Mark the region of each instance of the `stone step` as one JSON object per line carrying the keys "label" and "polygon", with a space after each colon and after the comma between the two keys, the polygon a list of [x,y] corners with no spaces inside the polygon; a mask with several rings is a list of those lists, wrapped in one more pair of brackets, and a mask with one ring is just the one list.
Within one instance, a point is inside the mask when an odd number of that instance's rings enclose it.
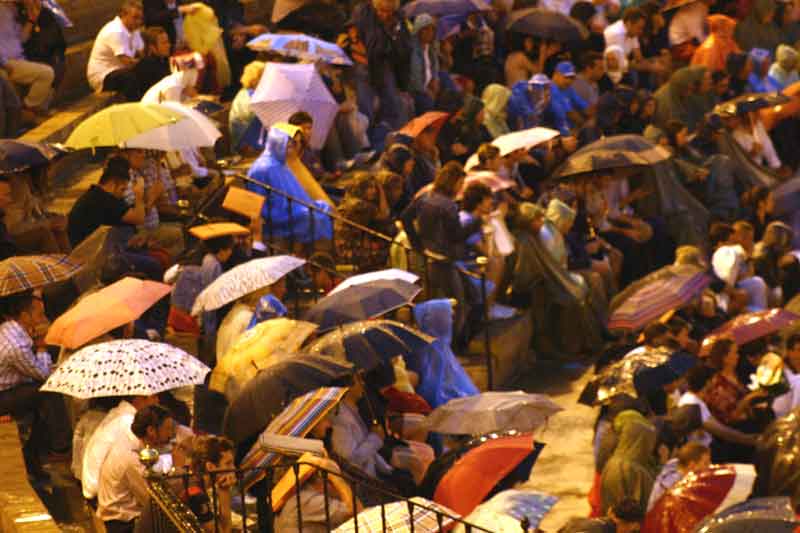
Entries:
{"label": "stone step", "polygon": [[68,46],[65,55],[65,74],[63,79],[55,94],[54,103],[58,106],[81,98],[90,94],[91,92],[86,76],[86,70],[93,42],[90,40],[84,40]]}

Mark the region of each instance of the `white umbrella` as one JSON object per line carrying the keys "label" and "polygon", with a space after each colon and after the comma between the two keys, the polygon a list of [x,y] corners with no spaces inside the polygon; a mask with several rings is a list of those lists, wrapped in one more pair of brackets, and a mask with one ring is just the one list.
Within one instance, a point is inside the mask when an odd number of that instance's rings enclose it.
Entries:
{"label": "white umbrella", "polygon": [[333,97],[322,79],[312,64],[268,63],[251,99],[251,108],[266,128],[277,122],[286,121],[294,113],[301,110],[309,113],[314,120],[311,142],[311,146],[318,149],[322,148],[338,111],[339,105]]}
{"label": "white umbrella", "polygon": [[170,344],[153,342],[139,339],[126,339],[94,344],[77,351],[54,371],[42,387],[42,391],[56,392],[82,399],[112,396],[148,396],[187,385],[202,384],[209,368],[193,356]]}
{"label": "white umbrella", "polygon": [[[505,156],[517,150],[522,149],[528,150],[540,144],[548,141],[560,135],[559,131],[553,129],[541,127],[536,127],[528,129],[514,132],[499,136],[490,143],[500,149],[500,155]],[[468,160],[465,167],[468,171],[478,165],[478,161],[477,154],[473,154]]]}
{"label": "white umbrella", "polygon": [[485,392],[477,395],[453,399],[433,411],[426,419],[426,425],[430,431],[448,434],[457,434],[480,435],[492,432],[514,429],[524,432],[533,431],[545,423],[550,416],[564,409],[545,395],[526,393],[522,391],[512,392]]}
{"label": "white umbrella", "polygon": [[221,275],[198,295],[192,309],[192,315],[196,316],[205,311],[212,311],[248,294],[273,284],[290,272],[303,265],[306,260],[287,255],[282,255],[252,260],[237,266]]}
{"label": "white umbrella", "polygon": [[347,55],[338,45],[300,33],[277,34],[271,33],[265,33],[249,41],[247,47],[257,52],[270,52],[310,62],[320,61],[337,65],[350,66],[354,63]]}
{"label": "white umbrella", "polygon": [[352,286],[370,283],[374,281],[385,280],[401,280],[410,283],[415,283],[419,280],[419,276],[410,272],[401,269],[393,268],[372,272],[366,273],[349,277],[336,286],[329,294],[330,295]]}
{"label": "white umbrella", "polygon": [[213,121],[201,113],[177,102],[168,101],[158,104],[151,104],[162,106],[186,116],[186,120],[182,120],[175,123],[153,129],[138,135],[124,142],[126,148],[136,148],[169,151],[185,150],[201,147],[213,147],[216,141],[222,135],[215,125]]}

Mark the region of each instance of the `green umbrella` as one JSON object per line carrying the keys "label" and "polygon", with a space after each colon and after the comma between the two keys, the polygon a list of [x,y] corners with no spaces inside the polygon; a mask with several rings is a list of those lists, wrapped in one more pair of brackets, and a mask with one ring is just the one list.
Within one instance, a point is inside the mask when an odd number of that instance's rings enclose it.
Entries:
{"label": "green umbrella", "polygon": [[187,119],[185,115],[173,109],[157,104],[135,103],[124,103],[110,106],[96,113],[77,126],[65,143],[67,147],[74,149],[82,149],[102,147],[124,147],[127,141],[156,128],[176,123]]}

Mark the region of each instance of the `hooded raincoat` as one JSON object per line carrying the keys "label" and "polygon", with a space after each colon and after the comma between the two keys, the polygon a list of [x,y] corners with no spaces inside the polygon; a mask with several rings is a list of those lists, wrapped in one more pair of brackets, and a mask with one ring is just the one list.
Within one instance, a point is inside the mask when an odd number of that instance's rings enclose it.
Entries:
{"label": "hooded raincoat", "polygon": [[734,32],[737,24],[736,20],[724,15],[716,14],[707,17],[710,34],[695,51],[691,63],[695,65],[703,66],[712,71],[726,70],[726,57],[733,52],[742,52],[734,39]]}

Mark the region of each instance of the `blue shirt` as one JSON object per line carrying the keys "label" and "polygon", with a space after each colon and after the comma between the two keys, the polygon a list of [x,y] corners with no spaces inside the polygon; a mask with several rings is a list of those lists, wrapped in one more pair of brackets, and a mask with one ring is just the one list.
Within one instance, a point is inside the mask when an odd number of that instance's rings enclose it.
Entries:
{"label": "blue shirt", "polygon": [[562,135],[569,135],[572,125],[567,116],[568,113],[574,111],[583,111],[589,106],[577,93],[571,86],[565,89],[561,89],[554,82],[550,88],[550,103],[548,108],[553,117],[554,127],[560,131]]}

